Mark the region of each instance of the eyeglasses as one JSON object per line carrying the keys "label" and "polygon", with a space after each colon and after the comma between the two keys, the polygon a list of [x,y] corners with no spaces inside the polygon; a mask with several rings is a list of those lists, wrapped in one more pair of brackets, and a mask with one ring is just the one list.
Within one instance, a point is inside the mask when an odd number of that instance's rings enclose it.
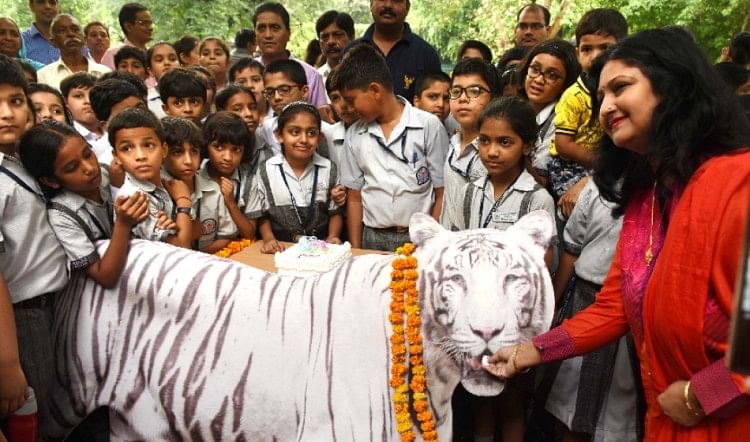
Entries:
{"label": "eyeglasses", "polygon": [[552,85],[560,81],[564,77],[557,72],[553,70],[549,70],[545,72],[542,71],[539,66],[535,65],[531,65],[528,69],[527,74],[528,78],[535,79],[541,75],[546,84]]}
{"label": "eyeglasses", "polygon": [[467,87],[454,86],[449,89],[449,95],[451,100],[456,100],[460,98],[465,92],[468,99],[470,99],[479,97],[483,92],[489,93],[490,91],[484,87],[475,85]]}
{"label": "eyeglasses", "polygon": [[287,97],[291,92],[294,87],[300,88],[302,86],[295,84],[293,85],[283,85],[276,88],[265,88],[263,91],[263,95],[266,99],[270,99],[274,97],[277,92],[281,97]]}
{"label": "eyeglasses", "polygon": [[147,27],[149,27],[153,25],[153,21],[149,20],[142,20],[139,19],[135,20],[135,22],[138,26]]}
{"label": "eyeglasses", "polygon": [[545,27],[545,25],[541,23],[518,23],[516,27],[520,30],[523,31],[531,30],[534,31],[539,31]]}

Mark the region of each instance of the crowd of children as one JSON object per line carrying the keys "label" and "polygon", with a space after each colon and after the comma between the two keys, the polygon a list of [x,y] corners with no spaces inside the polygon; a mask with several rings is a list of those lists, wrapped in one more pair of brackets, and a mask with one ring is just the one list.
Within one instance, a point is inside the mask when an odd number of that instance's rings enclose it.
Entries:
{"label": "crowd of children", "polygon": [[[325,80],[325,90],[336,121],[330,123],[311,101],[306,69],[293,58],[263,63],[247,56],[231,63],[229,47],[219,38],[182,38],[173,44],[159,41],[146,51],[128,45],[113,54],[115,71],[99,77],[80,71],[60,81],[59,88],[29,81],[15,59],[0,54],[0,380],[0,419],[24,402],[26,384],[32,386],[41,405],[46,401],[45,380],[50,378],[49,298],[64,285],[72,272],[83,272],[105,287],[116,284],[127,258],[129,239],[141,238],[213,254],[235,239],[259,239],[264,253],[276,253],[301,236],[316,236],[334,244],[349,240],[353,247],[391,251],[409,240],[409,219],[415,212],[429,213],[450,230],[483,228],[506,229],[526,213],[543,209],[557,220],[558,235],[544,258],[553,276],[560,321],[593,303],[613,256],[621,223],[590,178],[603,130],[592,102],[589,74],[596,58],[627,35],[627,21],[613,9],[595,9],[584,14],[576,28],[575,45],[559,39],[547,40],[530,49],[512,48],[493,66],[491,50],[484,43],[470,39],[461,46],[452,75],[434,71],[416,79],[413,104],[395,94],[389,67],[379,50],[367,44],[353,46]],[[464,433],[459,412],[456,440],[492,441],[499,415],[504,442],[522,441],[527,433],[524,406],[534,402],[535,417],[542,410],[559,420],[563,440],[638,440],[642,435],[638,408],[640,372],[631,370],[632,340],[625,339],[589,357],[573,359],[539,373],[540,387],[534,396],[523,382],[511,383],[499,400],[459,399],[474,412]],[[585,381],[602,378],[600,389],[580,388]],[[102,238],[110,241],[106,250],[96,246]]]}

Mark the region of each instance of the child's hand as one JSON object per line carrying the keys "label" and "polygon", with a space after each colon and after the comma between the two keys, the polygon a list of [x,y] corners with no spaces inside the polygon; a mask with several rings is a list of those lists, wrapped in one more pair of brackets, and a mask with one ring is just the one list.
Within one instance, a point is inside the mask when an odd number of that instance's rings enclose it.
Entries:
{"label": "child's hand", "polygon": [[19,363],[14,363],[0,364],[0,417],[4,417],[14,412],[23,405],[26,399],[26,395],[27,381]]}
{"label": "child's hand", "polygon": [[264,241],[263,245],[261,248],[261,252],[264,253],[269,254],[278,252],[282,252],[284,250],[284,246],[276,239],[271,239],[273,240]]}
{"label": "child's hand", "polygon": [[143,192],[137,192],[127,197],[123,196],[118,197],[114,203],[114,209],[116,216],[116,220],[124,223],[129,228],[139,223],[149,215],[149,211],[148,200],[146,196]]}
{"label": "child's hand", "polygon": [[125,176],[125,172],[119,159],[114,157],[109,166],[109,171],[110,185],[118,188],[123,185]]}
{"label": "child's hand", "polygon": [[589,176],[585,176],[572,186],[563,194],[557,204],[559,207],[565,219],[569,218],[573,210],[581,192],[589,180]]}
{"label": "child's hand", "polygon": [[164,212],[160,211],[156,213],[156,228],[163,230],[170,230],[177,231],[177,225],[175,221],[169,218]]}
{"label": "child's hand", "polygon": [[340,207],[344,206],[346,199],[347,194],[346,189],[343,185],[339,184],[332,188],[330,192],[331,197],[336,204]]}
{"label": "child's hand", "polygon": [[175,180],[164,180],[164,186],[171,197],[176,201],[181,198],[186,198],[191,201],[191,193],[186,183],[181,180]]}
{"label": "child's hand", "polygon": [[327,243],[334,244],[342,244],[342,241],[337,237],[328,237],[326,240]]}
{"label": "child's hand", "polygon": [[225,202],[234,202],[234,182],[230,179],[225,177],[221,177],[219,183],[221,192],[224,198]]}
{"label": "child's hand", "polygon": [[336,122],[334,116],[333,110],[331,105],[324,105],[318,108],[318,110],[322,120],[330,124],[334,124]]}

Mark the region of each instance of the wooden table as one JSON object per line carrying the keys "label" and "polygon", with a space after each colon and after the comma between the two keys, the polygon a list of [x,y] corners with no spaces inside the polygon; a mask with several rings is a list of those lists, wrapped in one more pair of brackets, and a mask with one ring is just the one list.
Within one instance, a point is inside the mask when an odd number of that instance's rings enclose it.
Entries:
{"label": "wooden table", "polygon": [[[263,242],[259,240],[243,250],[231,256],[230,259],[249,265],[256,268],[270,272],[276,272],[274,258],[274,254],[265,254],[261,252]],[[358,249],[352,248],[352,255],[356,256],[368,254],[388,254],[388,252],[366,249]],[[286,248],[291,247],[295,243],[281,242]]]}

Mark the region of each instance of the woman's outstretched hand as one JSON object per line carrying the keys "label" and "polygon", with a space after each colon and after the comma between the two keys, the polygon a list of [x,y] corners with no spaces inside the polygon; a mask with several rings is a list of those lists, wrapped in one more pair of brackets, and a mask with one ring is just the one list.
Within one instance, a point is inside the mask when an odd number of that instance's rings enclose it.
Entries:
{"label": "woman's outstretched hand", "polygon": [[482,363],[485,370],[501,379],[506,379],[511,378],[520,373],[524,373],[541,362],[541,356],[536,348],[530,343],[525,343],[514,346],[501,348],[490,357],[488,359],[486,364]]}

